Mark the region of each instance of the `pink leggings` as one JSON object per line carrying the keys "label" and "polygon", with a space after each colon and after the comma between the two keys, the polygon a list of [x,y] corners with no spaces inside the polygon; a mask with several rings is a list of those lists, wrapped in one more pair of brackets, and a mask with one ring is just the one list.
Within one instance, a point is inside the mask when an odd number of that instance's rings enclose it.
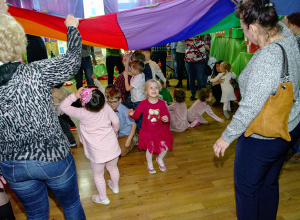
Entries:
{"label": "pink leggings", "polygon": [[104,177],[104,170],[105,166],[110,175],[112,182],[113,188],[114,188],[118,187],[119,179],[120,176],[117,164],[118,162],[119,157],[116,157],[116,158],[112,160],[105,163],[95,163],[91,161],[90,160],[92,170],[93,172],[95,184],[101,200],[106,199],[106,183]]}

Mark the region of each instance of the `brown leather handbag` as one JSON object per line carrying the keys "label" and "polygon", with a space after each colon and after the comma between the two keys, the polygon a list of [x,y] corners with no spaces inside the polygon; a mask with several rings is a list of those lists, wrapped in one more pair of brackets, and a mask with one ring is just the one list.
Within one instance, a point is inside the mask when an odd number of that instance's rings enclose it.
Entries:
{"label": "brown leather handbag", "polygon": [[289,115],[293,102],[294,98],[293,87],[292,82],[289,81],[288,64],[287,56],[285,49],[281,45],[277,44],[281,47],[283,54],[283,71],[281,75],[281,79],[283,79],[283,83],[280,84],[276,94],[275,95],[271,95],[256,118],[251,122],[244,135],[248,137],[254,133],[266,137],[281,138],[287,141],[291,141],[291,137],[288,130],[288,123]]}

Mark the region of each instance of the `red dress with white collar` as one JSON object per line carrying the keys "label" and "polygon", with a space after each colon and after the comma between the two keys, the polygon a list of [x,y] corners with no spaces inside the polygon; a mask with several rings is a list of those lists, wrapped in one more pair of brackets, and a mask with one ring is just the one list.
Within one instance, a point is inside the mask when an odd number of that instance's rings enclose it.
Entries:
{"label": "red dress with white collar", "polygon": [[[138,146],[140,150],[146,150],[148,149],[150,153],[156,153],[160,154],[162,150],[163,151],[167,149],[173,149],[172,142],[173,144],[173,137],[168,124],[170,121],[170,116],[166,106],[165,102],[159,99],[157,103],[153,104],[146,99],[141,102],[136,109],[133,116],[130,117],[134,119],[139,118],[142,113],[143,115],[142,127],[139,133],[139,142]],[[167,116],[169,120],[167,123],[163,122],[161,119],[162,116]]]}

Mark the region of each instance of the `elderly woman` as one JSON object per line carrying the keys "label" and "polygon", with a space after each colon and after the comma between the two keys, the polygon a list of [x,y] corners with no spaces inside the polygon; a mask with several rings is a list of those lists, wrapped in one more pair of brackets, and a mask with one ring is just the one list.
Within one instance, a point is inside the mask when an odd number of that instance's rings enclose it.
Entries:
{"label": "elderly woman", "polygon": [[[274,5],[267,0],[250,0],[246,2],[240,2],[235,11],[240,15],[241,26],[244,30],[245,36],[253,43],[259,45],[260,48],[254,55],[239,77],[240,90],[243,98],[239,103],[239,107],[234,116],[231,122],[213,147],[216,156],[223,155],[226,149],[236,138],[239,138],[236,148],[234,171],[237,213],[238,219],[248,220],[254,220],[258,219],[265,220],[275,220],[277,212],[279,197],[279,191],[278,178],[285,159],[286,154],[300,136],[300,111],[299,88],[300,76],[299,72],[300,66],[300,56],[296,40],[293,34],[285,25],[278,21],[278,17]],[[282,72],[283,56],[282,50],[277,44],[282,45],[287,53],[289,74],[293,85],[294,97],[295,100],[293,104],[289,115],[288,126],[292,141],[288,142],[280,138],[268,138],[255,134],[245,138],[244,133],[249,125],[259,113],[268,99],[270,95],[276,93],[281,81],[280,77]]]}
{"label": "elderly woman", "polygon": [[[77,28],[79,20],[70,15],[66,18],[65,24],[67,28],[68,50],[66,54],[53,59],[39,61],[26,65],[20,63],[22,54],[26,49],[26,38],[23,28],[13,17],[6,14],[0,14],[0,140],[0,165],[2,182],[6,179],[25,208],[28,219],[49,219],[49,205],[47,187],[52,190],[63,209],[66,219],[86,219],[80,200],[75,163],[71,153],[69,143],[62,131],[55,115],[52,94],[52,87],[69,79],[79,70],[81,58],[81,37]],[[4,187],[0,183],[0,188]]]}

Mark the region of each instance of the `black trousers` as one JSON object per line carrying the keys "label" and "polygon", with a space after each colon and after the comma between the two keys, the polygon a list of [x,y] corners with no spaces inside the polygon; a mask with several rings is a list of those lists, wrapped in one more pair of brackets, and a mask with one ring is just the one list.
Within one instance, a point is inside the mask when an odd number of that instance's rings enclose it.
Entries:
{"label": "black trousers", "polygon": [[164,76],[166,77],[166,64],[167,52],[152,52],[151,57],[151,59],[157,63],[159,63],[160,60],[161,63],[161,70]]}
{"label": "black trousers", "polygon": [[120,56],[108,56],[106,59],[106,65],[108,76],[108,85],[113,84],[114,67],[117,66],[119,73],[122,73],[125,69]]}

